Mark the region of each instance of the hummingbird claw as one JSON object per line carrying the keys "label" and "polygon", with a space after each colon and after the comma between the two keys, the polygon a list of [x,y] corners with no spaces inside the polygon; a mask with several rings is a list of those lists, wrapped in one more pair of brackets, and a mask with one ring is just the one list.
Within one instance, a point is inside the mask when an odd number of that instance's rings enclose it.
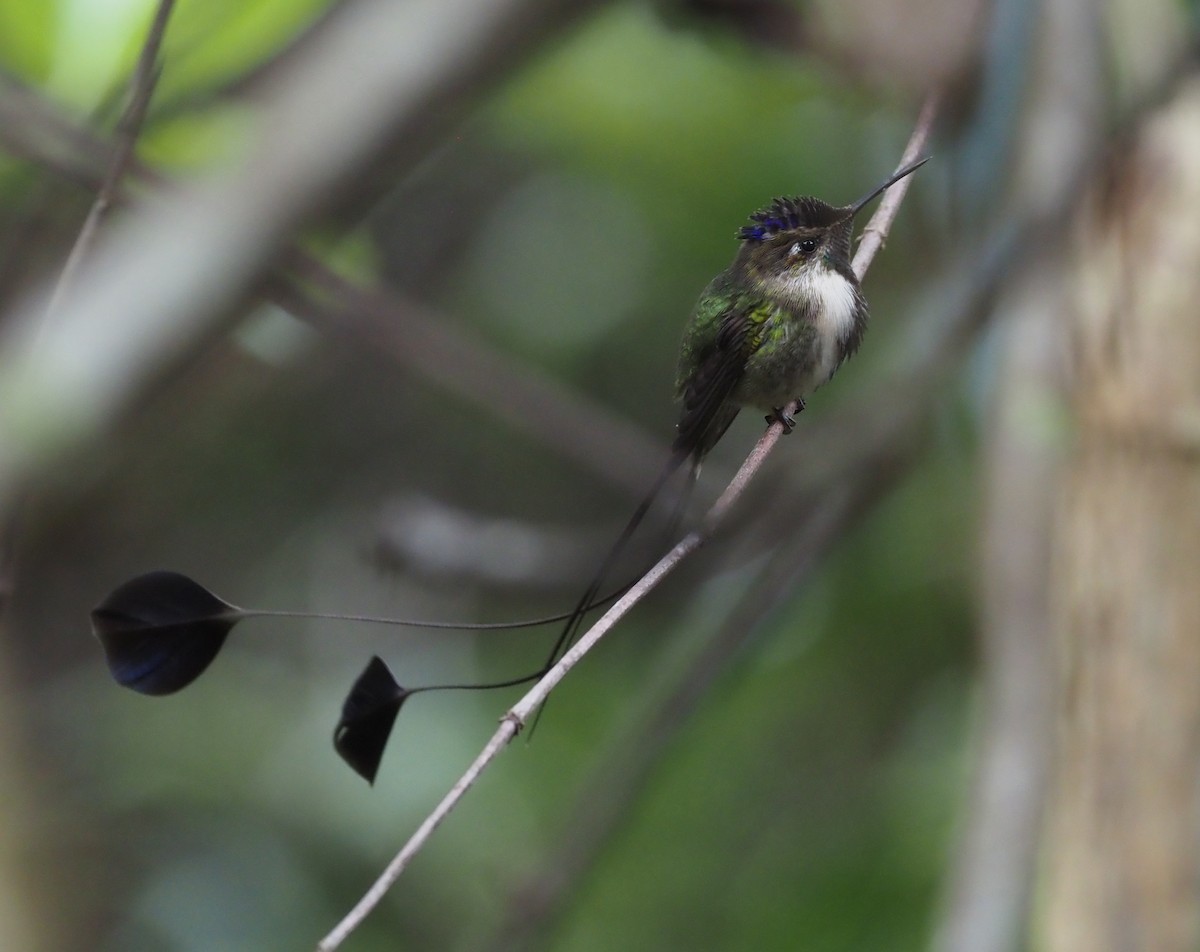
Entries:
{"label": "hummingbird claw", "polygon": [[774,408],[772,412],[764,417],[768,426],[778,422],[783,425],[785,434],[791,433],[795,426],[795,419],[781,408]]}
{"label": "hummingbird claw", "polygon": [[[785,408],[773,408],[773,412],[765,416],[765,420],[769,426],[777,422],[783,425],[785,435],[791,433],[795,426],[796,422],[793,416],[785,412]],[[801,412],[806,408],[803,399],[797,398],[797,412]]]}

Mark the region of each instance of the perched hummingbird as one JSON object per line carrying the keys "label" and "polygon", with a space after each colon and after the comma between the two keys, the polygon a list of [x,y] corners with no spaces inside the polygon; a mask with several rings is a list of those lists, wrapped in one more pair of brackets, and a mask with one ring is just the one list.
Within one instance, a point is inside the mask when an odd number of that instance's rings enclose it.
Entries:
{"label": "perched hummingbird", "polygon": [[718,442],[743,405],[772,411],[767,421],[782,421],[789,431],[795,422],[784,415],[785,405],[802,400],[827,381],[860,345],[867,326],[868,306],[851,266],[852,225],[855,215],[876,196],[926,162],[926,158],[900,170],[854,204],[838,208],[812,197],[778,198],[750,216],[750,222],[737,233],[742,242],[731,266],[711,281],[701,295],[683,335],[676,384],[677,397],[683,402],[673,453],[698,463]]}
{"label": "perched hummingbird", "polygon": [[693,481],[705,456],[715,446],[744,405],[770,411],[767,422],[781,421],[790,433],[795,422],[784,411],[793,400],[804,408],[804,398],[828,381],[861,344],[867,326],[868,306],[851,264],[853,220],[859,211],[880,193],[921,166],[927,158],[900,169],[859,201],[847,206],[833,206],[813,197],[778,198],[750,216],[750,222],[736,233],[741,244],[730,267],[716,276],[702,292],[683,334],[675,388],[682,407],[670,459],[614,545],[560,635],[547,662],[546,671],[572,641],[586,612],[592,607],[606,574],[671,475],[685,462],[691,460]]}

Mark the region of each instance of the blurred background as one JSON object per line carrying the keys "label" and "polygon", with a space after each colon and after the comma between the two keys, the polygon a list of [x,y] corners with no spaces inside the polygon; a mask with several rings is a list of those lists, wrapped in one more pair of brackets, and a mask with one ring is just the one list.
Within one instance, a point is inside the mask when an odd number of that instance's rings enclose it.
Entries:
{"label": "blurred background", "polygon": [[[238,950],[309,948],[341,917],[474,756],[519,692],[424,695],[405,705],[373,789],[338,760],[330,741],[347,689],[374,653],[407,685],[513,677],[539,665],[556,632],[427,633],[278,618],[243,622],[205,677],[174,697],[144,698],[111,681],[87,612],[128,576],[159,567],[183,571],[240,606],[493,622],[568,610],[660,465],[673,436],[675,349],[695,297],[736,252],[735,230],[773,195],[809,194],[848,204],[894,169],[925,102],[935,139],[865,288],[873,320],[862,351],[816,396],[716,538],[633,612],[557,690],[532,742],[516,740],[345,948],[489,950],[804,949],[817,952],[1181,949],[1200,944],[1196,843],[1200,389],[1196,6],[1195,0],[662,0],[658,2],[281,0],[0,0],[0,792],[0,946],[7,949]],[[745,412],[707,462],[686,518],[698,521],[763,430],[760,414]],[[134,145],[96,235],[64,279],[64,265],[121,143]],[[156,12],[166,25],[144,122],[130,121],[130,86]],[[664,547],[670,505],[644,531],[617,574],[633,576]]]}

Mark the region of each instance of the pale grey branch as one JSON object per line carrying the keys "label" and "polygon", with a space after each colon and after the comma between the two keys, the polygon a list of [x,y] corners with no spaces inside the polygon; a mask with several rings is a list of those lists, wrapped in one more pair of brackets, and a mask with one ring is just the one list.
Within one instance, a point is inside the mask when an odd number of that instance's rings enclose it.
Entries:
{"label": "pale grey branch", "polygon": [[[574,644],[542,679],[504,715],[496,732],[473,763],[414,833],[359,902],[318,945],[318,952],[330,952],[338,947],[371,912],[479,776],[516,735],[562,679],[620,620],[688,556],[702,545],[720,525],[760,468],[783,433],[783,425],[777,422],[770,425],[698,528],[687,535],[636,583]],[[905,151],[905,157],[919,155],[925,148],[931,133],[936,109],[931,107],[923,110]],[[856,255],[856,273],[862,276],[871,257],[861,262]],[[875,216],[894,214],[881,205]]]}

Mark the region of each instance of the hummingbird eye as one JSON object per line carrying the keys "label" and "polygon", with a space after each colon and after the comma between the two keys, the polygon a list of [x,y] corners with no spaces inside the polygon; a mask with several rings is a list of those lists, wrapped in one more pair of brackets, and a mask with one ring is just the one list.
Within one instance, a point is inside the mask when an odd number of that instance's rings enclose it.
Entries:
{"label": "hummingbird eye", "polygon": [[814,253],[818,245],[817,239],[813,238],[806,238],[793,244],[789,250],[789,256],[794,258],[800,256],[808,256]]}

